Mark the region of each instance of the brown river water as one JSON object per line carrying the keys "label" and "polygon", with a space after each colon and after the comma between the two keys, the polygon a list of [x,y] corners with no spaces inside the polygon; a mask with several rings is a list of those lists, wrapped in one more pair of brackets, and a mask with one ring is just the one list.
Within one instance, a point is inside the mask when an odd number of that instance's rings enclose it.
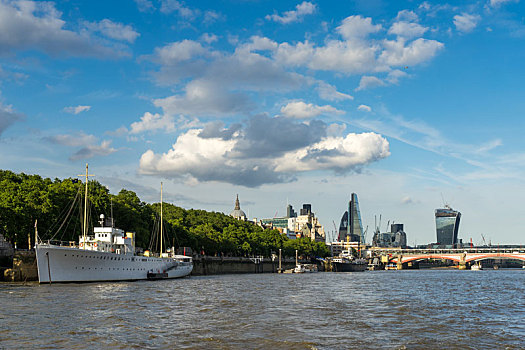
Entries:
{"label": "brown river water", "polygon": [[359,273],[266,274],[204,276],[164,281],[41,285],[35,284],[0,284],[0,349],[247,349],[525,349],[525,270],[500,270],[477,271],[437,270],[371,271]]}

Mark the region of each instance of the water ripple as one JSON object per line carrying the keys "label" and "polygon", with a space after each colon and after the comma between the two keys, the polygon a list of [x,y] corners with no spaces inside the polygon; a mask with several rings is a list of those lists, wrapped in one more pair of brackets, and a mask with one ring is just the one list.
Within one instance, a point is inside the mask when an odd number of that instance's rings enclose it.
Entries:
{"label": "water ripple", "polygon": [[203,349],[437,349],[525,349],[525,270],[501,270],[495,271],[461,271],[439,270],[405,271],[377,271],[362,273],[287,275],[266,274],[206,276],[176,280],[149,282],[52,285],[22,284],[0,284],[0,304],[3,312],[0,318],[0,348],[75,349],[105,348],[112,349]]}

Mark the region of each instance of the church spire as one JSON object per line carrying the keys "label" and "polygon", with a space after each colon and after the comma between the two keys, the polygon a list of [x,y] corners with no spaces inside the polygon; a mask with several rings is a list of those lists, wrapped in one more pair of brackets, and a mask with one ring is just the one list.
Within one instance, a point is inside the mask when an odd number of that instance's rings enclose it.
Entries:
{"label": "church spire", "polygon": [[235,207],[234,210],[240,210],[240,204],[238,196],[238,193],[236,199],[235,203]]}

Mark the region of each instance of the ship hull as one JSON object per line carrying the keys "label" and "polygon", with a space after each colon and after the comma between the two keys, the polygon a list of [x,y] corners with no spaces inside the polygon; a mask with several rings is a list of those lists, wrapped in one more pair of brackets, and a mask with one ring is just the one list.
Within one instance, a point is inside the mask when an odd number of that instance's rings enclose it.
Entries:
{"label": "ship hull", "polygon": [[334,272],[358,272],[365,271],[367,268],[367,264],[360,264],[349,262],[351,263],[332,262],[332,268]]}
{"label": "ship hull", "polygon": [[190,262],[181,262],[171,258],[160,258],[129,255],[59,246],[41,244],[36,246],[36,253],[39,283],[91,282],[104,281],[125,281],[144,280],[148,279],[148,273],[158,273],[169,278],[178,278],[190,275],[194,265]]}

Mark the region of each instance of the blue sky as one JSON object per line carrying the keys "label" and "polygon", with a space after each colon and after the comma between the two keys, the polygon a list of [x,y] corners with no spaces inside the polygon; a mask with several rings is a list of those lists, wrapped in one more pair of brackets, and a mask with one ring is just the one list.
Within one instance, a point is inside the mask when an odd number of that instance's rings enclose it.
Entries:
{"label": "blue sky", "polygon": [[158,201],[159,181],[165,181],[165,199],[183,207],[230,212],[237,192],[250,219],[284,215],[287,202],[298,208],[309,202],[329,233],[339,221],[352,191],[359,195],[364,225],[371,241],[375,216],[382,215],[382,231],[388,221],[404,223],[410,244],[435,242],[434,209],[443,205],[443,200],[464,214],[459,237],[481,244],[481,233],[493,243],[522,243],[525,154],[523,138],[524,122],[525,32],[524,5],[518,0],[495,0],[454,2],[365,0],[359,1],[180,1],[170,0],[33,2],[0,0],[0,168],[55,178],[76,176],[88,162],[97,179],[116,193],[123,187],[137,192],[144,201]]}

